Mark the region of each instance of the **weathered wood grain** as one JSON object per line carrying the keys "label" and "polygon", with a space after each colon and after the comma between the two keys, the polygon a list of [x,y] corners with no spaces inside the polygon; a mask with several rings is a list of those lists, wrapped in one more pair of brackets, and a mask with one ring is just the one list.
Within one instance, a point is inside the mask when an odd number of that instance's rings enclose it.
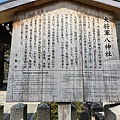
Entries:
{"label": "weathered wood grain", "polygon": [[69,103],[58,103],[58,120],[71,120],[71,104]]}
{"label": "weathered wood grain", "polygon": [[89,102],[93,101],[97,102],[108,101],[119,101],[119,93],[120,89],[118,85],[120,84],[120,77],[119,73],[120,69],[119,55],[117,42],[116,31],[114,20],[114,17],[112,13],[83,5],[69,2],[62,2],[51,5],[47,5],[46,7],[29,10],[16,14],[14,18],[15,18],[13,29],[12,47],[11,54],[8,88],[7,97],[7,101],[53,101],[62,102],[85,101]]}

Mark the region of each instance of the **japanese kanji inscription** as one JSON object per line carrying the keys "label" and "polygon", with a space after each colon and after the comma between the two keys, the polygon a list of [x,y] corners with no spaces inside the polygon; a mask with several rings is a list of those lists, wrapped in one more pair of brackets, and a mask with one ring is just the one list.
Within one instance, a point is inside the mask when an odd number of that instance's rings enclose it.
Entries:
{"label": "japanese kanji inscription", "polygon": [[84,101],[89,102],[93,101],[97,102],[108,101],[120,101],[120,70],[119,55],[117,43],[116,31],[113,14],[110,12],[84,5],[71,2],[62,2],[57,3],[48,5],[41,8],[41,7],[19,13],[14,16],[13,33],[11,55],[9,75],[8,89],[7,96],[7,101],[50,101],[63,102]]}

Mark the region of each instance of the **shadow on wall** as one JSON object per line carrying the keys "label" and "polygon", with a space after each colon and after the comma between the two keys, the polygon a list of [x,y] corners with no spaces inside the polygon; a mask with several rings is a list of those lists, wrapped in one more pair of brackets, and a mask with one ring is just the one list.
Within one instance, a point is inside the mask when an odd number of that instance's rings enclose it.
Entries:
{"label": "shadow on wall", "polygon": [[120,54],[120,21],[116,21],[116,25],[117,35],[118,44],[119,52],[119,56]]}

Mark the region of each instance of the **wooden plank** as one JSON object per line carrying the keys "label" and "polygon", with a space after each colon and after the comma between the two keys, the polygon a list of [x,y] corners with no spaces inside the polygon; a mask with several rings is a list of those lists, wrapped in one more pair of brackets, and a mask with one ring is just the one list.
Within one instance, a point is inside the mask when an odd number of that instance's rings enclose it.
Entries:
{"label": "wooden plank", "polygon": [[113,13],[81,4],[80,5],[72,2],[66,2],[62,1],[62,2],[57,3],[34,9],[22,12],[15,15],[15,20],[13,26],[13,30],[12,47],[10,64],[8,88],[7,97],[7,101],[44,101],[49,102],[53,101],[60,102],[67,102],[84,101],[89,102],[96,101],[94,102],[111,101],[119,102],[119,87],[116,85],[120,83],[119,69],[120,71],[119,62],[119,54],[118,50],[116,32]]}

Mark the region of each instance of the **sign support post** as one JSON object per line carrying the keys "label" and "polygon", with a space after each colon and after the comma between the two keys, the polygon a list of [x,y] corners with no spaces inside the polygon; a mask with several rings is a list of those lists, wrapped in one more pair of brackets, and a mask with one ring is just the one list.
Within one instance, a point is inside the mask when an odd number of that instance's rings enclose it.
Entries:
{"label": "sign support post", "polygon": [[58,103],[58,120],[71,120],[71,103],[68,103],[64,102],[62,103]]}

